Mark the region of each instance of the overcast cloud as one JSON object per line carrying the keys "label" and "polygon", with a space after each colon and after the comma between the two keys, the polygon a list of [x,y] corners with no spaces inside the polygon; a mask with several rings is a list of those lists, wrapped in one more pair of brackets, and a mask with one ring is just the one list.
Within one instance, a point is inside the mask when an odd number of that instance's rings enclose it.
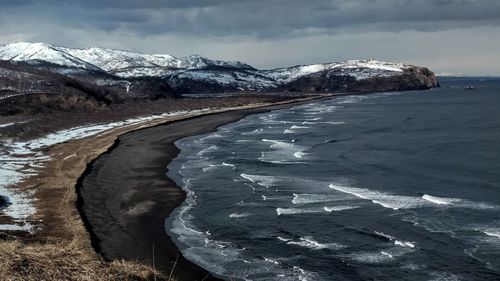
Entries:
{"label": "overcast cloud", "polygon": [[100,46],[127,49],[144,52],[167,53],[177,56],[181,56],[195,53],[217,59],[241,60],[260,68],[361,58],[374,58],[400,61],[428,66],[438,73],[490,74],[500,75],[500,1],[484,0],[371,0],[340,1],[334,0],[210,0],[136,1],[128,0],[46,1],[26,0],[8,1],[0,0],[0,43],[21,41],[44,42],[71,47]]}

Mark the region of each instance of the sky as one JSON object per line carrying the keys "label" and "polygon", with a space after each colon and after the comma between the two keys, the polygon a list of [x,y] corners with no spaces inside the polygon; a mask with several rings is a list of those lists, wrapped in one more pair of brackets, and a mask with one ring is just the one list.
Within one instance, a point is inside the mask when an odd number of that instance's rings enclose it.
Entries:
{"label": "sky", "polygon": [[258,68],[267,69],[275,67],[370,58],[427,66],[439,75],[477,75],[500,76],[500,1],[494,0],[352,0],[348,1],[326,0],[108,0],[68,0],[64,1],[46,0],[0,0],[0,43],[5,44],[23,41],[48,43],[62,46],[83,48],[96,46],[123,49],[147,53],[166,53],[177,57],[193,54],[199,54],[214,59],[242,61]]}

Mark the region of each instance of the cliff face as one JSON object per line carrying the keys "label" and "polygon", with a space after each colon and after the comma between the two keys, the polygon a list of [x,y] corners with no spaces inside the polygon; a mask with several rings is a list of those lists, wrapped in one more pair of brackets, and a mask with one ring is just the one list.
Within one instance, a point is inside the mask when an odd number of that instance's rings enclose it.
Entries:
{"label": "cliff face", "polygon": [[419,67],[413,66],[404,70],[404,72],[400,75],[385,77],[377,77],[354,82],[346,88],[347,92],[369,92],[392,91],[417,90],[424,90],[436,87],[439,87],[439,83],[434,73],[424,67]]}
{"label": "cliff face", "polygon": [[349,93],[358,92],[362,93],[371,92],[392,91],[415,90],[423,90],[435,87],[439,87],[439,83],[434,73],[424,67],[408,66],[400,73],[392,75],[367,77],[363,79],[357,79],[353,76],[335,71],[325,71],[300,78],[279,87],[280,90],[289,91],[314,92],[340,92]]}

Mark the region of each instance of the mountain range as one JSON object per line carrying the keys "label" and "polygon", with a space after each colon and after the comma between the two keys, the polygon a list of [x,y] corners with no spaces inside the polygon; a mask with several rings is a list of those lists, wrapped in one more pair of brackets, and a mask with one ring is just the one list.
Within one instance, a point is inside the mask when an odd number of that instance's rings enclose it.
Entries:
{"label": "mountain range", "polygon": [[66,48],[43,43],[20,42],[0,46],[0,100],[34,94],[64,92],[70,88],[72,93],[89,95],[101,102],[109,103],[139,99],[154,99],[194,94],[229,93],[310,92],[367,92],[428,89],[439,85],[434,73],[424,67],[372,60],[353,60],[320,64],[302,65],[265,70],[260,70],[242,62],[213,60],[198,55],[194,55],[177,58],[167,54],[144,54],[128,51],[95,47],[86,49]]}

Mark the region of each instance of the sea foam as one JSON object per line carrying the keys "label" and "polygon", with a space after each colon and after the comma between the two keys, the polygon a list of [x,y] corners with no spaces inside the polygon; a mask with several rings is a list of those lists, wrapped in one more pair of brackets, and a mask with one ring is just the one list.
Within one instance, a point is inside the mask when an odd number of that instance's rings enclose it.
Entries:
{"label": "sea foam", "polygon": [[453,198],[446,198],[433,196],[425,194],[421,197],[402,195],[396,195],[388,193],[371,190],[370,189],[349,187],[332,184],[328,186],[335,190],[352,195],[358,198],[368,200],[383,207],[395,210],[428,207],[452,207],[459,208],[482,209],[496,209],[498,206],[487,203],[479,202],[475,202],[463,199]]}
{"label": "sea foam", "polygon": [[321,243],[317,241],[315,241],[311,236],[308,236],[304,237],[300,237],[298,241],[288,241],[287,244],[291,245],[295,245],[307,248],[314,250],[329,249],[340,249],[345,247],[345,246],[335,243]]}

